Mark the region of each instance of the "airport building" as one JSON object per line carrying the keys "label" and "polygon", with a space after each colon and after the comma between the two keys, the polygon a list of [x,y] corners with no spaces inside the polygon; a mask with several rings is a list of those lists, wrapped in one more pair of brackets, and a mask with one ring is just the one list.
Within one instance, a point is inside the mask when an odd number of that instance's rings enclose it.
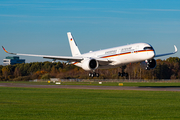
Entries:
{"label": "airport building", "polygon": [[19,56],[9,56],[7,57],[5,58],[7,59],[3,59],[3,65],[11,65],[18,64],[25,63],[25,59],[19,59]]}

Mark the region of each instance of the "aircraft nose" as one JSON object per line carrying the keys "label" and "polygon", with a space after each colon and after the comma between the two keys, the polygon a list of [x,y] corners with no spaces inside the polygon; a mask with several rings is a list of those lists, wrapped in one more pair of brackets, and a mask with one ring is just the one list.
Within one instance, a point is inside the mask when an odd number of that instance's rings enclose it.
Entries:
{"label": "aircraft nose", "polygon": [[149,57],[154,58],[155,54],[155,51],[152,51],[148,53],[148,55]]}

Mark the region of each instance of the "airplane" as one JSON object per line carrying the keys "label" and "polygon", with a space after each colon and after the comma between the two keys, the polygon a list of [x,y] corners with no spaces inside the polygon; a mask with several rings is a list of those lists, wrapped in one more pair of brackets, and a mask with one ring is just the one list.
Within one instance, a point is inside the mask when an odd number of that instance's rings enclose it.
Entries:
{"label": "airplane", "polygon": [[[130,63],[142,62],[140,63],[141,67],[147,70],[154,69],[156,66],[156,61],[154,58],[173,54],[177,53],[177,48],[174,44],[175,51],[174,52],[156,55],[155,51],[151,45],[147,43],[138,43],[121,46],[97,51],[90,51],[89,53],[81,54],[77,45],[70,31],[67,34],[69,42],[72,55],[73,56],[59,56],[41,55],[27,54],[15,53],[11,53],[5,50],[5,49],[2,45],[3,50],[7,53],[15,55],[29,56],[40,57],[49,59],[53,59],[52,63],[53,62],[57,60],[67,61],[67,62],[75,65],[79,67],[80,67],[86,71],[89,71],[89,76],[92,77],[99,77],[99,73],[94,72],[98,69],[105,69],[118,67],[126,65]],[[119,71],[118,75],[122,77],[125,76],[127,77],[128,75],[126,72],[125,74],[123,69],[121,74]]]}

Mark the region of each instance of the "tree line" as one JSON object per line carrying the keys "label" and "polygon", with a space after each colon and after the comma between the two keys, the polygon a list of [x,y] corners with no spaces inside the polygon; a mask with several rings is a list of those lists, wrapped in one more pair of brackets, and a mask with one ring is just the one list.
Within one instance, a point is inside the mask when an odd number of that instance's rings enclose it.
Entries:
{"label": "tree line", "polygon": [[[89,72],[83,70],[83,69],[70,64],[66,65],[68,64],[61,62],[56,62],[52,63],[47,61],[45,62],[39,62],[27,63],[11,65],[4,66],[0,65],[0,81],[10,80],[15,81],[39,79],[45,79],[54,78],[67,79],[71,78],[84,79],[92,79],[88,76]],[[100,74],[99,79],[180,79],[180,58],[176,57],[171,57],[165,60],[158,59],[156,60],[157,64],[156,68],[151,70],[147,70],[143,69],[140,67],[140,63],[134,63],[126,65],[126,66],[124,71],[129,74],[127,78],[118,76],[118,72],[122,72],[122,68],[120,67],[109,69],[99,69],[95,72],[97,72]]]}

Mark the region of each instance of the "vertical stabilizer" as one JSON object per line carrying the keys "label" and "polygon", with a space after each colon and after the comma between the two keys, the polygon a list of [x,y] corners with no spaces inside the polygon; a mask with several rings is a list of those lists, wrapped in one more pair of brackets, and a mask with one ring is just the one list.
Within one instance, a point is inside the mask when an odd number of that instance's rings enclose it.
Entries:
{"label": "vertical stabilizer", "polygon": [[74,39],[72,35],[71,36],[71,32],[68,32],[67,34],[70,46],[71,50],[72,56],[76,56],[81,55],[81,54]]}

